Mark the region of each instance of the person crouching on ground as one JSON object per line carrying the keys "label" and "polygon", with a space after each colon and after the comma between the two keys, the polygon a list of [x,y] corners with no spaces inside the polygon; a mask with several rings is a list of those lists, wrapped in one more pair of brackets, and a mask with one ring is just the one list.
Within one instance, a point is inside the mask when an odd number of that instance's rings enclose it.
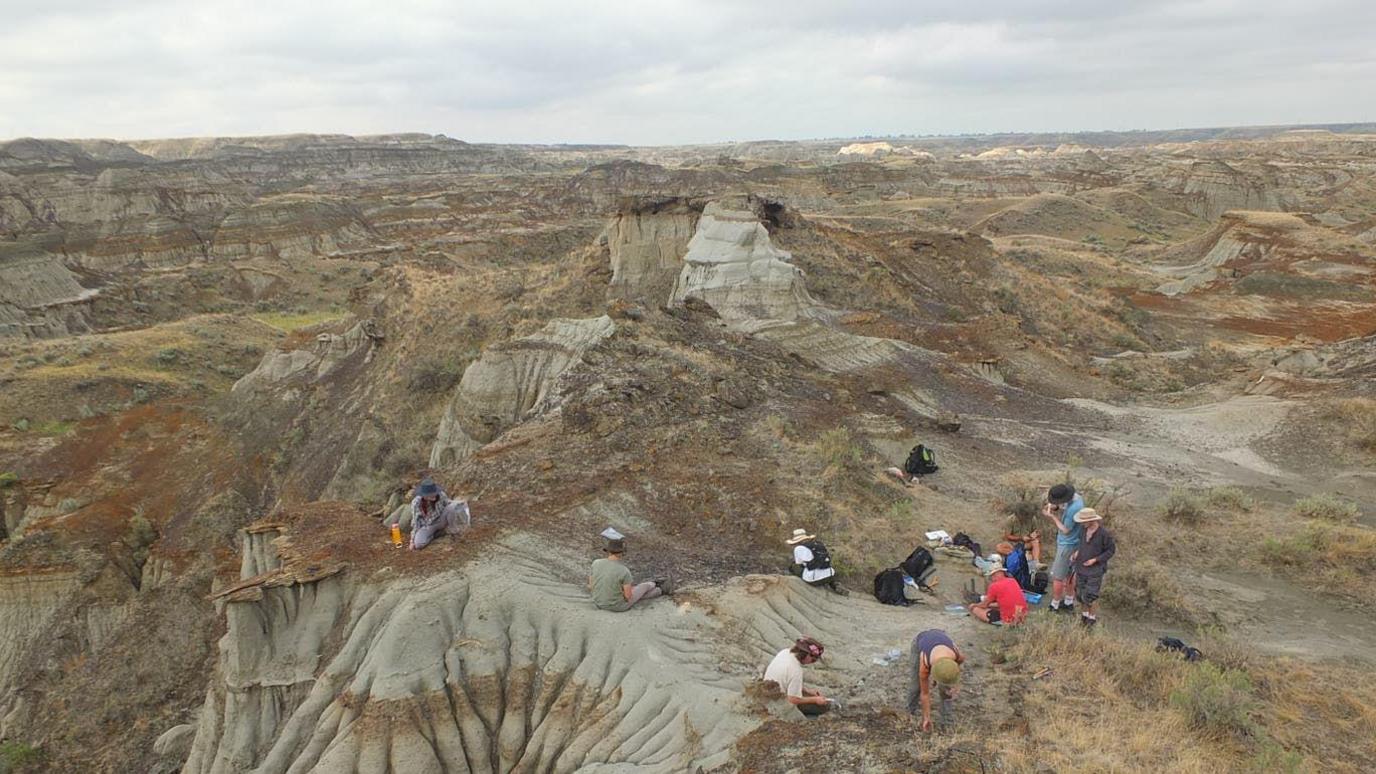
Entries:
{"label": "person crouching on ground", "polygon": [[815,663],[822,657],[824,646],[811,637],[801,637],[790,647],[779,652],[771,661],[765,671],[763,679],[777,683],[783,696],[805,716],[814,717],[824,714],[833,708],[832,702],[815,689],[806,688],[803,684],[803,666]]}
{"label": "person crouching on ground", "polygon": [[1029,607],[1021,587],[1017,581],[1009,576],[1002,565],[995,564],[984,574],[991,579],[986,593],[979,602],[970,605],[970,613],[976,618],[989,624],[1020,625],[1025,619]]}
{"label": "person crouching on ground", "polygon": [[1084,537],[1072,559],[1075,575],[1076,597],[1082,606],[1081,622],[1088,627],[1097,624],[1097,605],[1109,561],[1116,552],[1116,543],[1111,533],[1102,526],[1102,517],[1094,509],[1084,508],[1076,514],[1075,521],[1084,526]]}
{"label": "person crouching on ground", "polygon": [[942,630],[934,629],[921,632],[914,639],[911,650],[913,659],[907,705],[909,714],[914,714],[917,710],[919,703],[922,711],[922,729],[929,732],[932,728],[931,711],[931,691],[933,682],[937,685],[941,701],[940,716],[943,729],[948,728],[952,722],[953,710],[952,703],[959,690],[960,666],[964,661],[964,657],[948,634]]}
{"label": "person crouching on ground", "polygon": [[787,543],[793,547],[790,571],[793,575],[800,577],[809,585],[829,587],[833,591],[844,596],[846,592],[838,584],[835,570],[832,566],[828,551],[822,543],[803,529],[795,529]]}
{"label": "person crouching on ground", "polygon": [[463,500],[454,501],[428,476],[421,482],[411,504],[412,513],[410,550],[419,550],[429,544],[441,531],[450,535],[458,535],[471,519],[467,502]]}
{"label": "person crouching on ground", "polygon": [[1041,566],[1041,547],[1040,532],[1037,528],[1035,512],[1028,511],[1010,515],[1006,523],[1004,539],[1015,545],[1019,543],[1023,544],[1025,552],[1031,559],[1033,572]]}
{"label": "person crouching on ground", "polygon": [[1074,610],[1074,577],[1071,571],[1070,558],[1080,544],[1083,527],[1073,519],[1084,506],[1083,499],[1070,484],[1057,484],[1049,490],[1047,503],[1043,505],[1042,515],[1054,525],[1057,531],[1057,551],[1051,567],[1052,585],[1052,598],[1048,609],[1053,612]]}
{"label": "person crouching on ground", "polygon": [[639,584],[632,584],[632,574],[623,561],[625,550],[624,538],[609,539],[604,551],[608,555],[592,563],[588,584],[588,588],[595,606],[601,609],[616,612],[624,612],[642,600],[652,599],[671,592],[666,581],[646,581]]}

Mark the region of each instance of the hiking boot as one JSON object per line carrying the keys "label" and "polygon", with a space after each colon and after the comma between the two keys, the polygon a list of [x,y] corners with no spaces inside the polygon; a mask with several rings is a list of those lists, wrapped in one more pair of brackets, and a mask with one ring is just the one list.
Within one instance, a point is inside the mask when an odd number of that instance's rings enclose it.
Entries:
{"label": "hiking boot", "polygon": [[1075,612],[1075,605],[1072,603],[1065,603],[1063,602],[1060,607],[1060,610],[1069,613]]}
{"label": "hiking boot", "polygon": [[671,578],[657,578],[653,581],[657,589],[658,587],[664,596],[673,596],[674,585]]}
{"label": "hiking boot", "polygon": [[1080,620],[1081,624],[1087,628],[1094,627],[1097,623],[1097,619],[1092,618],[1087,615],[1082,614]]}

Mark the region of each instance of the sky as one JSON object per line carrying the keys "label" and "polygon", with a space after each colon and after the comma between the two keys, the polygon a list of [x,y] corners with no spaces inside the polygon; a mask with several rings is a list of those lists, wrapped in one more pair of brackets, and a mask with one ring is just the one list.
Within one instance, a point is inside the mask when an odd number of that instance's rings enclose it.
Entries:
{"label": "sky", "polygon": [[540,0],[329,0],[0,0],[0,136],[140,138],[306,132],[361,134],[407,131],[438,133],[473,142],[673,144],[885,135],[1168,128],[1376,121],[1376,0],[1200,0],[1195,2],[991,0],[944,2],[921,0],[793,0],[787,2]]}

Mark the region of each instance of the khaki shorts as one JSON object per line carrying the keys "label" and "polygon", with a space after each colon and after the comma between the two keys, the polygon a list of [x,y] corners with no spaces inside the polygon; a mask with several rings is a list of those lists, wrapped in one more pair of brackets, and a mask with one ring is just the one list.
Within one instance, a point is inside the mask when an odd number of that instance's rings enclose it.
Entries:
{"label": "khaki shorts", "polygon": [[1078,547],[1066,547],[1058,546],[1057,551],[1051,567],[1051,575],[1053,580],[1063,582],[1069,579],[1071,573],[1070,560],[1070,555],[1076,551]]}

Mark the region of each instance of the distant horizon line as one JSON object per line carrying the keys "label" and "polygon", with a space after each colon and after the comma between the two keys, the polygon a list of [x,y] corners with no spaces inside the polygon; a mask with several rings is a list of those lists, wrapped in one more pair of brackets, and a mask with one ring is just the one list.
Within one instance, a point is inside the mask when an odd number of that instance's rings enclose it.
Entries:
{"label": "distant horizon line", "polygon": [[324,138],[372,139],[377,138],[438,138],[471,145],[573,148],[653,148],[698,147],[771,143],[823,143],[853,141],[922,140],[956,140],[973,138],[1118,135],[1249,130],[1293,131],[1298,130],[1328,131],[1367,127],[1376,133],[1376,120],[1365,121],[1223,125],[1157,128],[1049,130],[1005,130],[985,132],[861,134],[788,139],[773,137],[670,143],[652,143],[544,141],[502,141],[462,139],[443,132],[403,131],[350,133],[334,131],[300,131],[260,134],[217,134],[124,138],[92,136],[84,137],[48,137],[29,135],[0,138],[0,146],[22,141],[77,143],[90,142],[107,142],[121,144],[207,140],[260,140],[315,137]]}

